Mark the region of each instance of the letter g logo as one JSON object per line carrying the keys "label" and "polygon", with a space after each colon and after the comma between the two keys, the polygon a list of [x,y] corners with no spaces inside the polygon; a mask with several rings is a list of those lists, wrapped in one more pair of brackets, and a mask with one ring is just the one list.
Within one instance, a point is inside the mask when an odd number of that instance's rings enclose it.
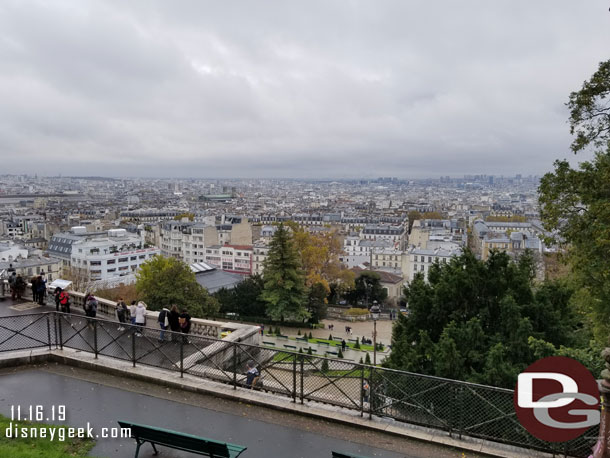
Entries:
{"label": "letter g logo", "polygon": [[550,357],[539,360],[519,375],[514,395],[515,410],[522,425],[534,436],[540,439],[553,442],[561,442],[573,439],[581,435],[590,427],[600,423],[599,394],[596,381],[588,370],[575,360],[565,357]]}

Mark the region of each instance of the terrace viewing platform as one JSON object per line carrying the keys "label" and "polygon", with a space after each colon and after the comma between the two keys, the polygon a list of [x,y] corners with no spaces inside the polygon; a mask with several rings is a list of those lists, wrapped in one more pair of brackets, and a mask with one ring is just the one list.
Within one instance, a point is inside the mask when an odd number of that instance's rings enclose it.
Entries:
{"label": "terrace viewing platform", "polygon": [[[167,342],[159,342],[159,329],[147,327],[141,337],[136,337],[132,329],[119,330],[115,321],[104,318],[89,320],[78,312],[71,315],[55,312],[54,306],[39,306],[28,301],[17,303],[7,299],[0,301],[0,362],[3,392],[0,413],[6,415],[8,406],[15,403],[65,404],[83,419],[88,415],[102,424],[120,419],[163,427],[247,446],[243,456],[330,456],[330,450],[341,450],[364,456],[402,457],[409,456],[460,456],[462,451],[469,457],[481,454],[496,456],[587,456],[597,437],[597,427],[580,438],[565,444],[555,444],[537,440],[524,430],[514,416],[513,391],[364,365],[349,361],[265,347],[256,326],[243,325],[223,339],[201,334],[184,335],[166,332]],[[100,440],[91,453],[107,456],[133,456],[130,441]],[[262,387],[253,391],[246,384],[246,363],[254,360],[262,375]],[[218,411],[239,417],[217,421]],[[106,313],[110,317],[113,304],[108,301]],[[235,324],[219,324],[218,329]]]}

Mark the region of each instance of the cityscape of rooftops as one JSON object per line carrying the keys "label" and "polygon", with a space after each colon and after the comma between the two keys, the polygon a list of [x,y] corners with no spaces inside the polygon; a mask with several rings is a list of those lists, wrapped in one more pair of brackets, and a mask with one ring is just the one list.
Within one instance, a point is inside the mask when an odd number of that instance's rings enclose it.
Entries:
{"label": "cityscape of rooftops", "polygon": [[361,1],[257,2],[67,1],[9,0],[0,6],[0,457],[127,456],[193,456],[306,458],[427,457],[610,457],[610,104],[610,16],[607,2],[535,1]]}

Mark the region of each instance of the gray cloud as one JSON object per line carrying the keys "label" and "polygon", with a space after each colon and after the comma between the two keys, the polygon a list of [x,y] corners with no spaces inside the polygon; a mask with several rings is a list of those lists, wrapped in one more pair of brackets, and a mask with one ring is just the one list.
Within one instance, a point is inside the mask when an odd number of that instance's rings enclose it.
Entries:
{"label": "gray cloud", "polygon": [[115,175],[347,177],[386,175],[409,177],[470,173],[541,173],[550,169],[554,158],[570,156],[565,102],[570,91],[577,89],[607,55],[610,32],[606,1],[531,0],[442,2],[414,1],[205,2],[199,1],[17,1],[0,3],[0,152],[4,173],[54,173]]}

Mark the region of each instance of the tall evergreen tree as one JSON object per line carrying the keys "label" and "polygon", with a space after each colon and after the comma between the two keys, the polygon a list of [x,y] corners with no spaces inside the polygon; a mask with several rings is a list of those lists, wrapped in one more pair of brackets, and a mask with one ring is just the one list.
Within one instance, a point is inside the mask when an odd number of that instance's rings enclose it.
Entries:
{"label": "tall evergreen tree", "polygon": [[285,319],[302,320],[310,316],[305,306],[307,297],[303,271],[301,269],[300,257],[293,243],[291,235],[284,225],[280,224],[271,241],[269,252],[264,264],[264,288],[260,297],[267,305],[267,315],[276,320],[284,321]]}

